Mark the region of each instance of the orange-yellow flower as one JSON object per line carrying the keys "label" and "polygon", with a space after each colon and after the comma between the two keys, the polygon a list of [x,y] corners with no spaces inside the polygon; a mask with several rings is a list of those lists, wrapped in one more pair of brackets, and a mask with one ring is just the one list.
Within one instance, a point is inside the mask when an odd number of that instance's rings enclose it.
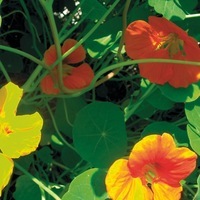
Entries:
{"label": "orange-yellow flower", "polygon": [[[62,65],[63,69],[63,82],[65,87],[72,90],[77,89],[81,89],[88,86],[91,82],[94,76],[94,73],[89,64],[85,63],[83,63],[76,67],[71,66],[71,64],[79,64],[79,63],[84,61],[86,54],[85,50],[82,45],[81,45],[61,62],[64,64]],[[58,94],[60,93],[60,89],[58,87],[58,76],[57,67],[55,67],[52,71],[51,76],[50,74],[44,77],[41,82],[41,88],[44,93],[49,94]],[[48,67],[49,66],[51,65],[57,60],[57,56],[56,49],[55,45],[52,45],[44,54],[44,61]],[[61,48],[63,54],[69,50],[71,48],[77,43],[77,41],[73,39],[67,39],[64,43]]]}
{"label": "orange-yellow flower", "polygon": [[[187,61],[196,61],[200,62],[200,50],[196,40],[189,36],[188,36],[186,32],[171,22],[164,18],[157,17],[151,16],[148,23],[142,20],[138,20],[130,24],[127,28],[125,34],[125,48],[128,56],[133,59],[143,59],[154,58],[171,59]],[[183,87],[187,87],[191,84],[197,82],[200,78],[200,67],[193,65],[176,64],[164,63],[149,63],[147,64],[139,64],[140,73],[142,77],[149,79],[151,82],[162,85],[168,83],[172,86],[176,88]]]}
{"label": "orange-yellow flower", "polygon": [[197,156],[194,152],[185,147],[176,147],[175,143],[171,135],[167,133],[165,133],[161,135],[150,135],[145,137],[134,146],[132,150],[128,160],[124,159],[120,159],[114,162],[108,171],[105,182],[108,194],[112,200],[130,200],[128,199],[137,200],[179,200],[181,195],[182,187],[179,182],[184,179],[195,169]]}
{"label": "orange-yellow flower", "polygon": [[20,156],[24,156],[29,154],[34,151],[37,147],[40,141],[41,137],[41,132],[43,121],[39,113],[36,113],[28,115],[16,115],[17,107],[22,96],[23,90],[16,85],[10,82],[0,89],[0,153],[0,197],[2,189],[7,185],[13,170],[13,162],[12,158],[19,158]]}

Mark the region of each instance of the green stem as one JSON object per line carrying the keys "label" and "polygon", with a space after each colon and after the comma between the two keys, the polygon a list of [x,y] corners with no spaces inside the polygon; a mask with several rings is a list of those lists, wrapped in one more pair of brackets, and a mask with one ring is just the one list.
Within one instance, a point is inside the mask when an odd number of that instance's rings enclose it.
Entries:
{"label": "green stem", "polygon": [[57,134],[60,138],[64,144],[70,148],[78,154],[79,154],[75,148],[64,139],[66,138],[63,137],[58,129],[55,119],[51,110],[48,104],[49,103],[45,103],[48,111],[50,115],[55,129]]}
{"label": "green stem", "polygon": [[127,15],[128,11],[131,1],[132,0],[127,0],[123,11],[122,20],[123,25],[122,30],[122,35],[121,37],[119,46],[117,54],[120,60],[123,61],[123,58],[121,53],[122,47],[123,49],[124,41],[125,31],[127,27]]}
{"label": "green stem", "polygon": [[61,198],[50,189],[46,186],[39,180],[33,176],[26,170],[20,165],[16,162],[15,163],[15,167],[22,172],[27,176],[41,188],[54,198],[56,200],[61,200]]}
{"label": "green stem", "polygon": [[27,58],[32,61],[39,65],[44,66],[42,67],[46,68],[46,66],[44,62],[39,59],[38,59],[30,54],[27,53],[23,51],[13,48],[8,46],[0,45],[0,50],[4,50],[10,52],[15,53],[26,58]]}
{"label": "green stem", "polygon": [[7,81],[8,82],[12,81],[11,80],[2,62],[0,60],[0,69],[4,75]]}
{"label": "green stem", "polygon": [[125,121],[127,121],[135,112],[143,102],[147,96],[148,96],[156,89],[156,85],[154,84],[152,84],[148,89],[141,97],[134,105],[131,104],[127,106],[124,110],[125,116]]}

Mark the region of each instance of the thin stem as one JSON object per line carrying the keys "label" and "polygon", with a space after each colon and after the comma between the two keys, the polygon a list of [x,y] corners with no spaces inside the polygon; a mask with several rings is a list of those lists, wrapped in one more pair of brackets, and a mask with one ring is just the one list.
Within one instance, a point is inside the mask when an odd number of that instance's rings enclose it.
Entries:
{"label": "thin stem", "polygon": [[63,137],[58,129],[55,119],[51,110],[48,104],[49,103],[45,103],[47,108],[50,115],[55,129],[57,134],[60,138],[64,144],[70,148],[78,154],[79,154],[75,148],[64,139],[64,137]]}
{"label": "thin stem", "polygon": [[122,35],[120,41],[120,42],[117,54],[120,60],[123,61],[123,58],[121,53],[122,47],[123,49],[124,41],[125,31],[127,27],[127,15],[128,11],[131,1],[132,0],[126,0],[125,6],[123,11],[122,18],[122,26],[123,24],[122,31]]}
{"label": "thin stem", "polygon": [[46,186],[39,180],[32,175],[20,165],[16,162],[15,163],[15,167],[22,172],[27,176],[41,188],[54,198],[56,200],[61,200],[61,198],[50,189]]}
{"label": "thin stem", "polygon": [[191,18],[200,17],[200,16],[199,12],[198,14],[189,14],[184,17],[186,18]]}
{"label": "thin stem", "polygon": [[46,68],[46,66],[44,62],[37,58],[33,56],[32,55],[20,50],[13,48],[8,46],[0,45],[0,49],[3,50],[10,52],[15,53],[29,59],[30,60],[34,62],[39,65],[44,66],[42,67]]}
{"label": "thin stem", "polygon": [[12,81],[11,80],[2,62],[0,60],[0,69],[4,75],[7,81],[8,82]]}
{"label": "thin stem", "polygon": [[154,84],[152,84],[148,89],[141,97],[134,105],[131,104],[127,106],[124,110],[125,114],[125,121],[127,121],[135,112],[143,102],[147,96],[151,94],[153,90],[154,91],[156,89],[156,85]]}

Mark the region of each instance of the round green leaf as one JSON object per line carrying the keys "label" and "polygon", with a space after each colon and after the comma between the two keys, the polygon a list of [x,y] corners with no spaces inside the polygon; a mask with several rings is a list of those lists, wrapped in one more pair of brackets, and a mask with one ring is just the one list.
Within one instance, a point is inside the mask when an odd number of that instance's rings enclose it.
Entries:
{"label": "round green leaf", "polygon": [[95,102],[88,105],[80,111],[77,115],[73,128],[73,134],[74,144],[77,150],[84,160],[92,163],[94,167],[105,168],[109,166],[113,162],[117,159],[121,157],[126,153],[127,145],[127,139],[123,113],[118,106],[112,103],[106,102]]}
{"label": "round green leaf", "polygon": [[171,100],[175,102],[190,102],[194,101],[199,97],[200,91],[200,82],[197,83],[189,85],[187,88],[175,88],[171,86],[168,84],[162,85],[164,86],[159,86],[159,88],[163,94],[164,95]]}
{"label": "round green leaf", "polygon": [[107,195],[104,181],[105,179],[106,172],[102,170],[95,168],[94,169],[90,169],[84,172],[75,178],[71,183],[68,191],[62,198],[62,200],[105,200],[107,197]]}

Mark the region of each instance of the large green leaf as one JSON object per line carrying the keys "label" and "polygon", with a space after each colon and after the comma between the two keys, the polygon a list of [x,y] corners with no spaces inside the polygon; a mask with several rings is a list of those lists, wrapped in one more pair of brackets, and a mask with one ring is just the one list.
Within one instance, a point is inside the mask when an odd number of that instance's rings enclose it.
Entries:
{"label": "large green leaf", "polygon": [[197,0],[187,1],[189,0],[148,0],[148,2],[150,6],[154,7],[155,11],[163,15],[165,18],[170,19],[174,18],[185,19],[186,14],[191,13],[192,11],[196,6],[198,2]]}
{"label": "large green leaf", "polygon": [[[97,29],[88,40],[85,41],[84,46],[91,57],[96,58],[101,58],[108,50],[113,52],[116,47],[115,43],[118,42],[119,38],[121,37],[122,23],[122,18],[120,17],[115,17],[107,21],[98,27]],[[86,32],[88,32],[90,28],[91,29],[93,25],[89,25],[85,31]]]}
{"label": "large green leaf", "polygon": [[[152,106],[160,110],[167,110],[172,108],[174,104],[173,101],[172,101],[161,93],[161,92],[158,88],[152,92],[145,100],[149,102]],[[141,88],[143,93],[145,93],[147,91],[151,84],[147,79],[142,79],[141,84]]]}
{"label": "large green leaf", "polygon": [[41,192],[39,186],[33,182],[30,178],[25,175],[18,177],[16,184],[16,189],[13,195],[15,200],[37,200],[41,200],[42,198]]}
{"label": "large green leaf", "polygon": [[108,197],[106,191],[105,185],[104,183],[105,175],[106,175],[105,171],[95,168],[94,169],[90,169],[84,172],[75,178],[71,183],[68,191],[62,198],[62,200],[104,200]]}
{"label": "large green leaf", "polygon": [[189,85],[187,88],[175,88],[171,86],[168,84],[162,85],[164,86],[159,86],[159,88],[163,94],[164,95],[171,100],[175,102],[190,102],[194,101],[199,97],[200,93],[200,82],[197,83]]}
{"label": "large green leaf", "polygon": [[82,16],[87,18],[88,19],[93,20],[97,20],[103,16],[107,10],[99,1],[95,0],[82,0],[83,3],[81,5]]}
{"label": "large green leaf", "polygon": [[123,113],[118,106],[112,103],[106,102],[95,102],[88,105],[81,110],[77,115],[73,128],[73,134],[74,144],[79,153],[85,161],[91,162],[94,167],[105,168],[109,166],[113,162],[117,159],[125,155],[127,146],[127,139]]}

